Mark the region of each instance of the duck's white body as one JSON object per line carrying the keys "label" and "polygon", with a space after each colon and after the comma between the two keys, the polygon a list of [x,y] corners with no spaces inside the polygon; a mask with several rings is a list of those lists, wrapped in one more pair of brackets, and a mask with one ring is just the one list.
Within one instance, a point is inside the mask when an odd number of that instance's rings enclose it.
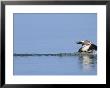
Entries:
{"label": "duck's white body", "polygon": [[87,52],[90,46],[91,45],[83,45],[82,47],[82,51],[85,52]]}
{"label": "duck's white body", "polygon": [[90,53],[97,50],[97,46],[91,43],[90,41],[86,40],[84,41],[77,42],[77,44],[82,44],[82,46],[79,50],[78,52],[89,52]]}

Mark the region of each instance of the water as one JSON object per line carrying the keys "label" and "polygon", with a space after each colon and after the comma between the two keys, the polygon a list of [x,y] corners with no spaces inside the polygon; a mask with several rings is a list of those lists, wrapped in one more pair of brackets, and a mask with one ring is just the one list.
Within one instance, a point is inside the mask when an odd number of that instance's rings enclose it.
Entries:
{"label": "water", "polygon": [[[63,53],[77,52],[81,46],[81,45],[76,44],[77,41],[84,40],[88,40],[97,45],[97,14],[95,13],[33,13],[15,13],[13,16],[14,22],[13,26],[14,30],[14,36],[13,40],[14,42],[14,50],[13,48],[14,53],[28,53],[45,54],[52,53],[54,54],[59,53]],[[67,56],[63,57],[55,56],[37,56],[19,57],[15,57],[14,55],[14,71],[14,75],[96,75],[97,73],[97,62],[96,58],[92,58],[88,56],[81,56],[83,57],[75,56]]]}
{"label": "water", "polygon": [[14,75],[96,75],[97,73],[97,64],[96,60],[97,61],[96,57],[91,57],[87,55],[82,55],[84,56],[66,56],[62,57],[58,56],[34,56],[20,57],[14,56]]}

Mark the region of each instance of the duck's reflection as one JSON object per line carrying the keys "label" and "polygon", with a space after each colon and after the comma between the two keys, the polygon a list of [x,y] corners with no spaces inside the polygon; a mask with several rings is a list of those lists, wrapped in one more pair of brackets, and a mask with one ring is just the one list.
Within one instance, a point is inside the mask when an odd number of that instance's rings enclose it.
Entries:
{"label": "duck's reflection", "polygon": [[88,71],[86,70],[91,70],[95,68],[93,67],[97,67],[95,66],[97,62],[96,63],[97,59],[96,61],[97,57],[96,55],[80,55],[79,58],[81,66],[82,69]]}

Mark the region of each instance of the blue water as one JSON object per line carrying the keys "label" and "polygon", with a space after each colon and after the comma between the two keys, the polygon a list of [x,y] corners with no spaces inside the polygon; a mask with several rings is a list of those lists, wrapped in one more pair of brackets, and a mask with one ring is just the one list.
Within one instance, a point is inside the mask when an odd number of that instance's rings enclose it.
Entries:
{"label": "blue water", "polygon": [[56,56],[34,56],[30,57],[32,56],[24,57],[15,57],[14,55],[14,75],[96,75],[97,73],[97,62],[96,58],[91,58],[88,56],[78,57],[80,56],[66,56],[62,57]]}
{"label": "blue water", "polygon": [[[14,27],[13,25],[14,31],[13,35],[14,37],[14,53],[36,53],[40,54],[53,53],[53,54],[60,53],[68,53],[77,52],[81,45],[76,44],[77,41],[84,40],[89,40],[95,44],[97,45],[97,14],[95,13],[14,13],[13,17],[14,21]],[[45,56],[37,57],[39,56],[33,57],[15,57],[14,55],[14,68],[13,66],[14,75],[96,75],[97,73],[97,67],[96,58],[92,58],[87,56],[78,57],[80,56],[68,56],[64,57],[52,56]]]}
{"label": "blue water", "polygon": [[84,40],[88,40],[96,44],[97,46],[97,14],[95,13],[75,13],[40,13],[36,14],[28,13],[15,13],[14,16],[14,53],[42,53],[57,53],[68,52],[66,53],[72,52],[76,52],[81,46],[76,44],[77,41]]}

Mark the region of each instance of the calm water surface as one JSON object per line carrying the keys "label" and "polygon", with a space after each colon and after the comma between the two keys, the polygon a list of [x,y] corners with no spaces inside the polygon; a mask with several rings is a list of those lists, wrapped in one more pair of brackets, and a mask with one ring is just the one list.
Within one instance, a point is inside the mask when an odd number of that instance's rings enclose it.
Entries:
{"label": "calm water surface", "polygon": [[[14,53],[34,53],[32,52],[44,54],[45,53],[62,53],[77,52],[81,46],[81,45],[76,44],[77,41],[84,40],[88,40],[92,42],[97,45],[97,14],[95,13],[47,13],[22,13],[15,13],[13,17],[14,21],[14,47]],[[75,56],[67,56],[63,57],[53,56],[35,56],[33,57],[29,56],[27,57],[14,57],[14,75],[96,75],[97,73],[97,67],[96,58],[92,58],[88,56],[81,56],[83,57]]]}
{"label": "calm water surface", "polygon": [[96,75],[97,73],[97,66],[96,57],[92,57],[85,55],[83,56],[66,56],[62,57],[56,56],[36,56],[20,57],[14,56],[14,75]]}

